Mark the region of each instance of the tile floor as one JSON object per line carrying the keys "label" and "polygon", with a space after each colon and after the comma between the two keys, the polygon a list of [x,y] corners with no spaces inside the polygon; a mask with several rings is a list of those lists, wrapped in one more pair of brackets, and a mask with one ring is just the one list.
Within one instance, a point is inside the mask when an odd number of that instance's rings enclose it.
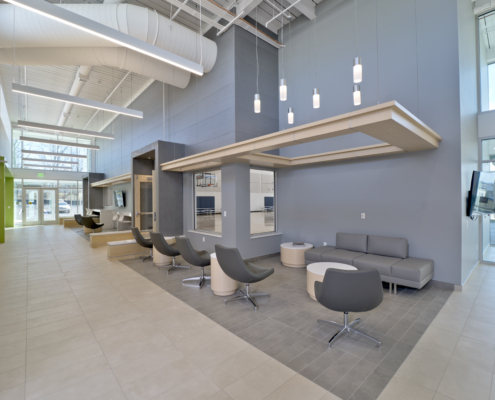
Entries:
{"label": "tile floor", "polygon": [[379,349],[375,343],[358,335],[347,335],[337,341],[332,348],[328,348],[327,342],[337,330],[331,326],[321,326],[316,323],[317,319],[342,321],[342,314],[330,311],[310,298],[306,290],[306,270],[283,267],[278,256],[256,262],[260,266],[275,268],[275,273],[265,280],[251,286],[254,290],[271,293],[270,299],[258,298],[259,308],[256,313],[247,301],[223,303],[224,298],[215,296],[209,288],[200,289],[182,284],[182,278],[199,275],[199,268],[179,269],[167,275],[166,271],[157,269],[152,262],[142,262],[136,259],[123,261],[130,267],[234,334],[276,360],[344,400],[376,400],[442,308],[452,292],[428,285],[421,290],[399,288],[398,295],[388,294],[388,284],[384,284],[384,302],[376,309],[366,313],[350,314],[350,319],[362,318],[362,323],[357,328],[383,341]]}
{"label": "tile floor", "polygon": [[134,399],[205,399],[334,400],[338,399],[306,378],[264,353],[121,263],[106,261],[106,247],[90,249],[88,242],[69,229],[55,225],[51,226],[9,229],[6,233],[7,243],[0,246],[0,400],[69,399],[129,400]]}

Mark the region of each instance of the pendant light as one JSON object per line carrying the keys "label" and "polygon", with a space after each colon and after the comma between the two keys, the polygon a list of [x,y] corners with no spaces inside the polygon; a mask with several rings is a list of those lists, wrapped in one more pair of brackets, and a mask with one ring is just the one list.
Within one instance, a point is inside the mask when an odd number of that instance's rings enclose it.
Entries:
{"label": "pendant light", "polygon": [[354,0],[355,6],[355,28],[356,50],[356,57],[354,58],[353,65],[353,81],[354,83],[358,83],[362,82],[362,69],[361,58],[357,55],[358,53],[358,32],[357,11],[357,0]]}
{"label": "pendant light", "polygon": [[[257,92],[254,97],[254,112],[256,113],[260,113],[261,109],[261,104],[259,90],[258,81],[259,83],[259,70],[258,49],[258,35],[256,35],[256,51],[257,71],[256,81],[257,87]],[[257,15],[257,6],[256,9],[256,30],[257,28],[257,22],[258,24]]]}
{"label": "pendant light", "polygon": [[254,99],[254,112],[256,113],[260,113],[261,109],[260,95],[259,94],[255,94]]}
{"label": "pendant light", "polygon": [[317,109],[320,108],[320,97],[319,90],[318,88],[314,88],[313,91],[313,108]]}
{"label": "pendant light", "polygon": [[293,124],[294,122],[294,116],[293,109],[294,108],[290,107],[288,109],[288,124]]}
{"label": "pendant light", "polygon": [[354,105],[357,106],[361,105],[361,98],[360,85],[354,85],[353,88],[353,95]]}
{"label": "pendant light", "polygon": [[286,79],[282,78],[280,81],[280,101],[286,101],[287,99],[287,86]]}
{"label": "pendant light", "polygon": [[[313,108],[316,109],[320,108],[320,97],[319,90],[316,86],[313,90]],[[314,73],[315,87],[316,85],[316,17],[315,15],[314,22]]]}

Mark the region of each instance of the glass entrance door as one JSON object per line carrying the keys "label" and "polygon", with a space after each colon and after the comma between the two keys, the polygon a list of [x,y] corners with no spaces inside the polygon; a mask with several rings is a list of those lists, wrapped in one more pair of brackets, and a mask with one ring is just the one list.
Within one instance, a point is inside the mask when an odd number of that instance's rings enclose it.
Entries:
{"label": "glass entrance door", "polygon": [[37,188],[35,189],[23,189],[22,199],[22,222],[24,226],[37,225],[41,225],[56,224],[58,220],[58,189]]}
{"label": "glass entrance door", "polygon": [[22,218],[22,224],[25,226],[33,225],[37,225],[41,224],[41,216],[39,212],[40,205],[39,198],[39,189],[23,189]]}
{"label": "glass entrance door", "polygon": [[50,224],[56,224],[58,219],[59,210],[58,209],[58,189],[39,189],[42,193],[43,203],[43,219],[42,223],[45,225]]}

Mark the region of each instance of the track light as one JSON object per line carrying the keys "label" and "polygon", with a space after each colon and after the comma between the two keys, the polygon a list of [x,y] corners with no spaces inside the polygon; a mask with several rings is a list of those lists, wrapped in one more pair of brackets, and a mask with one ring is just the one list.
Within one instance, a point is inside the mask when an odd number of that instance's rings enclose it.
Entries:
{"label": "track light", "polygon": [[313,108],[316,108],[314,109],[320,108],[320,97],[319,90],[318,88],[314,88],[313,91]]}
{"label": "track light", "polygon": [[353,81],[354,83],[358,83],[362,82],[362,69],[361,58],[359,57],[355,57],[353,63]]}
{"label": "track light", "polygon": [[87,136],[108,139],[114,139],[114,136],[109,134],[105,134],[93,131],[81,130],[82,129],[69,128],[61,126],[43,124],[25,121],[18,121],[17,125],[20,127],[31,128],[43,130],[53,131],[74,134]]}
{"label": "track light", "polygon": [[255,94],[254,103],[254,112],[256,113],[260,113],[261,107],[260,96],[259,94]]}
{"label": "track light", "polygon": [[294,108],[290,107],[288,109],[288,124],[293,124],[294,122],[294,116],[293,109]]}
{"label": "track light", "polygon": [[100,150],[99,146],[91,145],[61,141],[50,140],[37,138],[33,138],[24,136],[20,136],[19,139],[21,141],[32,142],[43,143],[53,145],[58,145],[78,148],[82,148],[94,150]]}
{"label": "track light", "polygon": [[66,154],[65,153],[49,152],[38,151],[30,150],[21,150],[21,153],[26,154],[44,155],[51,156],[58,156],[70,158],[81,158],[86,159],[87,157],[86,155]]}
{"label": "track light", "polygon": [[360,86],[358,85],[354,85],[353,88],[353,95],[354,105],[356,106],[361,105],[361,97]]}
{"label": "track light", "polygon": [[203,66],[192,61],[160,48],[95,21],[70,11],[61,7],[56,6],[47,1],[41,0],[5,0],[9,3],[72,27],[130,49],[198,75],[203,75]]}
{"label": "track light", "polygon": [[286,79],[282,78],[280,81],[280,101],[286,101],[287,99],[287,86]]}
{"label": "track light", "polygon": [[91,108],[115,113],[137,118],[143,118],[143,113],[144,112],[97,101],[82,98],[42,89],[14,83],[12,85],[12,91],[18,93],[45,98],[53,100]]}

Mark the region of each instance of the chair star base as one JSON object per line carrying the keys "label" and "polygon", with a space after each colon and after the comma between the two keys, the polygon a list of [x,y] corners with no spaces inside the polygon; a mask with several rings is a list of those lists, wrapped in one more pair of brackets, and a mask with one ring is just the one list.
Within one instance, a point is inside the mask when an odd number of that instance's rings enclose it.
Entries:
{"label": "chair star base", "polygon": [[338,323],[333,321],[329,321],[318,319],[317,322],[319,324],[323,323],[332,325],[337,327],[341,329],[329,340],[328,346],[330,346],[340,337],[346,333],[351,332],[361,335],[377,343],[379,348],[381,346],[381,342],[378,340],[352,327],[356,325],[361,322],[361,319],[359,318],[349,324],[348,319],[348,314],[346,311],[344,314],[344,325]]}
{"label": "chair star base", "polygon": [[228,299],[224,300],[224,304],[227,304],[228,302],[242,300],[248,300],[251,302],[255,309],[255,311],[257,311],[258,305],[254,299],[255,297],[266,296],[271,296],[267,293],[249,293],[249,284],[246,284],[246,291],[240,290],[241,295]]}
{"label": "chair star base", "polygon": [[[204,267],[202,267],[202,274],[200,275],[202,276],[183,279],[183,283],[191,282],[192,281],[198,281],[199,284],[198,285],[199,288],[202,288],[206,280],[211,280],[211,277],[209,276],[205,276],[204,273]],[[174,268],[173,266],[170,270]]]}

